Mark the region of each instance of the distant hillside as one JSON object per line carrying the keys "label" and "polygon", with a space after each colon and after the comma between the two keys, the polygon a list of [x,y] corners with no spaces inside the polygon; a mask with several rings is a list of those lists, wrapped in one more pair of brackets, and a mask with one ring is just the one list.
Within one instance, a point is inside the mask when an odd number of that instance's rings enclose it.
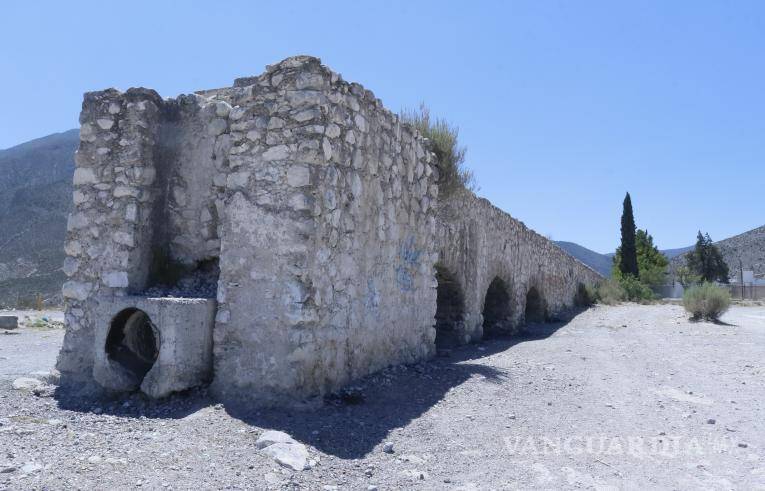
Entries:
{"label": "distant hillside", "polygon": [[[756,276],[761,277],[765,276],[765,225],[741,234],[719,241],[715,243],[719,248],[732,274],[740,270],[740,263],[744,270],[753,270]],[[671,259],[670,268],[673,272],[678,267],[685,263],[685,258],[681,255]],[[689,247],[688,251],[694,247]]]}
{"label": "distant hillside", "polygon": [[688,246],[680,248],[673,249],[669,249],[661,250],[662,253],[670,260],[676,257],[686,253],[694,248],[693,246]]}
{"label": "distant hillside", "polygon": [[[739,270],[739,258],[745,270],[753,270],[758,277],[765,277],[765,225],[747,232],[716,242],[722,253],[725,261],[728,265],[732,273]],[[558,241],[555,243],[568,253],[607,277],[610,276],[613,254],[600,254],[575,243],[562,241]],[[660,250],[670,261],[669,269],[672,274],[681,265],[685,263],[684,254],[693,249],[693,245],[681,248]]]}
{"label": "distant hillside", "polygon": [[572,256],[600,273],[606,277],[610,277],[612,264],[612,258],[608,255],[598,253],[572,242],[560,241],[554,242],[562,249]]}
{"label": "distant hillside", "polygon": [[63,246],[66,230],[66,219],[71,208],[72,176],[74,169],[74,153],[78,144],[78,130],[71,130],[66,132],[47,136],[4,150],[0,150],[0,229],[3,233],[0,237],[0,306],[13,306],[19,301],[28,301],[40,292],[47,301],[58,301],[61,287],[65,277],[61,269],[64,257]]}

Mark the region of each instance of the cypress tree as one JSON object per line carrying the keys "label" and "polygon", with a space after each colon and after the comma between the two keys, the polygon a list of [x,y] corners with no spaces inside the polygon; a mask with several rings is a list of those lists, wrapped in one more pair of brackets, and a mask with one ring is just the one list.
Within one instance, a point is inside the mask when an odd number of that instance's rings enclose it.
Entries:
{"label": "cypress tree", "polygon": [[635,235],[636,230],[630,194],[627,192],[623,204],[623,211],[621,219],[621,243],[620,250],[621,254],[620,259],[619,268],[622,274],[638,277],[638,266]]}

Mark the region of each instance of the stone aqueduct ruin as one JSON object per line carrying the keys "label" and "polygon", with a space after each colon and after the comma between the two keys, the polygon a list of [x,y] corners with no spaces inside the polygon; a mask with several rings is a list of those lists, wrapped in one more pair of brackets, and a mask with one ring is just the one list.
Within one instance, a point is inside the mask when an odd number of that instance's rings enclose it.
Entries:
{"label": "stone aqueduct ruin", "polygon": [[439,198],[438,167],[424,140],[359,84],[347,83],[313,57],[293,57],[271,66],[261,76],[236,80],[233,86],[164,100],[150,89],[108,90],[85,94],[81,118],[81,139],[74,178],[74,208],[68,223],[65,296],[67,332],[58,363],[64,387],[84,392],[141,390],[154,398],[208,382],[217,397],[260,405],[279,404],[324,393],[385,366],[430,358],[438,347],[473,342],[492,332],[511,332],[526,321],[555,316],[572,307],[578,286],[599,281],[599,275],[505,213],[467,191]]}

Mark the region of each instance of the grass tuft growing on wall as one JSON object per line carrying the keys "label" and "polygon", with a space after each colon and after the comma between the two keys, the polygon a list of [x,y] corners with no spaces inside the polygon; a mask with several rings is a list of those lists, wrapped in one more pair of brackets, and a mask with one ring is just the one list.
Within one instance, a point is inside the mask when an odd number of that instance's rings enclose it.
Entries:
{"label": "grass tuft growing on wall", "polygon": [[459,129],[443,119],[431,117],[430,110],[422,103],[418,110],[404,110],[401,114],[402,121],[415,127],[422,135],[430,141],[432,151],[436,156],[439,174],[439,195],[446,197],[453,193],[458,189],[463,188],[473,191],[477,190],[475,176],[465,165],[466,148],[459,145],[458,139]]}

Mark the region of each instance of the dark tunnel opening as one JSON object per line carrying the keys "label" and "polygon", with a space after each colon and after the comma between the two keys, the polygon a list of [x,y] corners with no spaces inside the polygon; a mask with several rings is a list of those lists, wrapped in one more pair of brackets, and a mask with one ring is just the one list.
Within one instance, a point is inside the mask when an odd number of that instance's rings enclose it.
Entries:
{"label": "dark tunnel opening", "polygon": [[112,319],[105,348],[109,358],[122,366],[136,379],[138,386],[149,371],[156,361],[159,353],[159,338],[157,329],[147,314],[141,310],[134,308],[129,308],[121,311]]}
{"label": "dark tunnel opening", "polygon": [[435,341],[437,349],[451,348],[459,344],[459,335],[463,330],[465,305],[462,290],[454,275],[438,264],[436,268],[437,290],[437,308],[435,317],[436,337]]}
{"label": "dark tunnel opening", "polygon": [[528,323],[543,323],[546,319],[546,310],[545,303],[538,291],[536,287],[531,287],[528,292],[526,297],[525,316],[525,321]]}
{"label": "dark tunnel opening", "polygon": [[511,310],[510,297],[506,284],[502,279],[495,277],[490,284],[487,290],[484,303],[483,314],[483,332],[485,338],[496,336],[500,334],[509,332],[511,325]]}

